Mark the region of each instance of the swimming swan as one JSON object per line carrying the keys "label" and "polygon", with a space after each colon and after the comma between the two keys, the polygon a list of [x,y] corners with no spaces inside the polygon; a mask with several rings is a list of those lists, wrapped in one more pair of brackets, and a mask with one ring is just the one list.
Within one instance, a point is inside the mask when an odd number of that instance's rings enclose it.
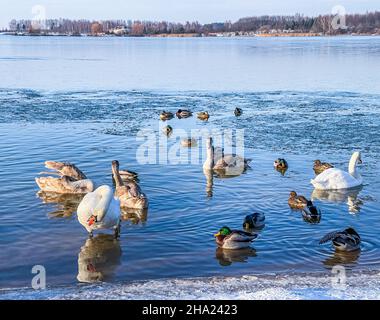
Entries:
{"label": "swimming swan", "polygon": [[86,194],[80,203],[77,210],[78,221],[84,226],[89,233],[91,238],[94,230],[114,229],[115,234],[115,238],[118,238],[120,231],[120,201],[114,196],[112,188],[106,185],[98,187],[95,191]]}
{"label": "swimming swan", "polygon": [[348,189],[357,187],[361,185],[363,181],[362,178],[356,169],[356,165],[362,163],[361,156],[361,152],[354,152],[350,160],[348,172],[335,168],[331,168],[324,171],[314,179],[310,180],[316,190],[331,190]]}

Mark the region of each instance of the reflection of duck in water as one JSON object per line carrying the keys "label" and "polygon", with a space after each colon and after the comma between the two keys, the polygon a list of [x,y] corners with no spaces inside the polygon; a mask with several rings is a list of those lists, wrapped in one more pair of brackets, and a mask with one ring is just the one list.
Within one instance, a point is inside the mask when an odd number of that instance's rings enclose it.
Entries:
{"label": "reflection of duck in water", "polygon": [[56,205],[56,210],[49,213],[49,217],[64,217],[62,218],[70,217],[76,211],[79,204],[85,195],[83,194],[63,194],[48,192],[38,191],[37,195],[42,201],[43,203],[48,204],[52,204]]}
{"label": "reflection of duck in water", "polygon": [[148,210],[147,208],[143,209],[123,208],[121,208],[121,216],[122,220],[126,221],[130,221],[133,224],[137,224],[141,223],[144,224],[147,220]]}
{"label": "reflection of duck in water", "polygon": [[349,212],[356,213],[360,212],[363,202],[358,196],[363,187],[359,187],[359,188],[343,190],[314,190],[311,196],[312,200],[317,199],[323,201],[331,202],[336,203],[346,203],[348,206]]}
{"label": "reflection of duck in water", "polygon": [[87,239],[85,243],[81,248],[78,258],[78,270],[77,281],[82,282],[89,283],[103,281],[107,281],[113,277],[116,269],[120,264],[120,260],[122,252],[119,241],[111,235],[100,234],[92,238]]}
{"label": "reflection of duck in water", "polygon": [[248,258],[257,256],[256,255],[256,251],[252,248],[246,248],[234,250],[226,250],[222,248],[218,247],[215,254],[216,256],[217,261],[218,259],[220,265],[224,266],[228,266],[236,262],[246,263],[248,259]]}
{"label": "reflection of duck in water", "polygon": [[331,256],[323,261],[323,264],[327,267],[332,267],[338,265],[355,265],[357,262],[360,256],[361,250],[356,250],[354,251],[347,252],[341,251],[335,251],[332,256]]}

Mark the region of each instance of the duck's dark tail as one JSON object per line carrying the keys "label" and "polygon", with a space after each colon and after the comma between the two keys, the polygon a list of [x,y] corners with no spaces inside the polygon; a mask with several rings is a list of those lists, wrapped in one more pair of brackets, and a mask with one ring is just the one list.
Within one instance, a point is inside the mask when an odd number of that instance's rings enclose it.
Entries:
{"label": "duck's dark tail", "polygon": [[323,244],[329,241],[330,241],[336,237],[340,232],[338,231],[333,231],[335,232],[331,232],[325,235],[319,242],[319,244]]}

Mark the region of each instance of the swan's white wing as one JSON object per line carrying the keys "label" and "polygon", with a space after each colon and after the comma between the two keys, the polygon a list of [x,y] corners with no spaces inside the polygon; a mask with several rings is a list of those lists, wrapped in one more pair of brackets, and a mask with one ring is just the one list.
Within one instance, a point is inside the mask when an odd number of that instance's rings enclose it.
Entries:
{"label": "swan's white wing", "polygon": [[319,175],[314,179],[310,181],[316,189],[323,190],[330,190],[347,189],[356,187],[362,183],[349,174],[349,173],[339,169],[334,168],[330,168]]}
{"label": "swan's white wing", "polygon": [[121,214],[120,209],[120,201],[116,198],[112,198],[111,202],[108,208],[108,210],[103,220],[102,219],[101,227],[106,228],[111,228],[119,224]]}

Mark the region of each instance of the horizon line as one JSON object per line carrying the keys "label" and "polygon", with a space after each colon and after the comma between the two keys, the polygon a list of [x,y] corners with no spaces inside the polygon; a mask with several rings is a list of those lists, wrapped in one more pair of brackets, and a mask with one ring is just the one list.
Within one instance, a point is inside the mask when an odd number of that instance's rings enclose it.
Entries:
{"label": "horizon line", "polygon": [[[80,18],[58,17],[51,17],[46,19],[42,19],[39,21],[48,20],[63,20],[80,21],[85,20],[93,22],[112,21],[117,21],[119,20],[137,22],[137,21],[144,22],[163,22],[176,23],[193,22],[197,22],[203,25],[210,24],[218,23],[233,22],[232,19],[225,19],[223,22],[222,20],[202,23],[197,20],[188,19],[180,21],[181,20],[157,19],[147,19],[117,18]],[[236,22],[242,19],[249,18],[272,17],[294,17],[298,16],[306,18],[316,18],[320,16],[332,16],[337,15],[332,13],[321,13],[314,15],[310,15],[297,12],[293,14],[269,14],[253,15],[249,15],[243,16],[234,21]],[[379,10],[367,10],[363,12],[345,12],[344,15],[363,15],[380,12],[380,8]],[[28,18],[13,18],[7,22],[9,23],[14,20],[32,21],[34,19]]]}

